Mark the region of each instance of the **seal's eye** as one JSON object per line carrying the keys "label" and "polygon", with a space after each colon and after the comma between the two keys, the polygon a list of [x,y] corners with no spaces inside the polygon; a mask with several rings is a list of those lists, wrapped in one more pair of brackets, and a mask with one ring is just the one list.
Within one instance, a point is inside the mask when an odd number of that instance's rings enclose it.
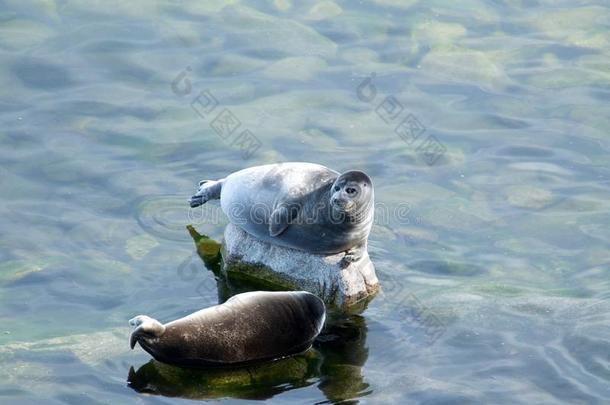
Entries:
{"label": "seal's eye", "polygon": [[356,188],[352,187],[347,187],[346,189],[346,193],[350,195],[352,195],[356,194],[357,191]]}
{"label": "seal's eye", "polygon": [[334,191],[339,191],[340,189],[340,187],[339,186],[335,186],[334,189]]}

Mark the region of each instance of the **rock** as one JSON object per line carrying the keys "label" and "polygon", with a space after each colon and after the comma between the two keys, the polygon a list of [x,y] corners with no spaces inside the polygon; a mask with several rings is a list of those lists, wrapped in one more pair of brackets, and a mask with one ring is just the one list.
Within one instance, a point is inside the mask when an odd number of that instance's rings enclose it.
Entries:
{"label": "rock", "polygon": [[299,131],[294,141],[298,141],[303,147],[313,148],[316,147],[320,148],[324,148],[324,150],[330,150],[335,149],[340,147],[340,142],[332,137],[332,132],[318,128],[313,127],[311,128],[305,128]]}
{"label": "rock", "polygon": [[3,21],[0,30],[0,44],[3,49],[15,50],[22,49],[28,49],[42,44],[48,39],[55,35],[54,30],[50,28],[50,23],[48,26],[32,21],[21,19],[8,19]]}
{"label": "rock", "polygon": [[270,65],[264,70],[263,74],[267,77],[275,80],[279,79],[284,80],[307,81],[312,80],[318,72],[326,68],[327,64],[323,59],[316,57],[289,57],[278,61]]}
{"label": "rock", "polygon": [[141,234],[133,237],[127,240],[125,249],[128,255],[130,256],[135,260],[140,260],[144,257],[153,249],[159,244],[155,238],[149,235],[145,234]]}
{"label": "rock", "polygon": [[458,82],[471,84],[484,89],[495,89],[502,88],[510,82],[508,77],[505,73],[502,65],[493,59],[493,55],[491,54],[472,49],[462,48],[455,46],[440,46],[433,49],[425,55],[420,64],[422,70],[437,80],[443,79],[452,82]]}
{"label": "rock", "polygon": [[[191,15],[196,16],[203,16],[208,17],[213,16],[220,12],[223,8],[232,6],[240,2],[237,0],[222,0],[218,1],[208,2],[203,1],[195,2],[191,2],[180,5],[180,10],[184,10]],[[177,19],[173,19],[172,22],[173,23]]]}
{"label": "rock", "polygon": [[386,6],[394,7],[402,9],[407,9],[409,8],[418,2],[418,0],[374,0],[374,4],[375,3],[382,6]]}
{"label": "rock", "polygon": [[292,8],[292,4],[291,0],[274,0],[273,2],[274,6],[278,11],[285,12]]}
{"label": "rock", "polygon": [[533,29],[538,30],[540,34],[556,40],[562,43],[581,47],[601,49],[607,49],[610,44],[608,40],[607,29],[602,27],[604,18],[607,12],[605,8],[597,6],[589,6],[566,9],[558,9],[547,13],[541,18],[532,18],[530,22]]}
{"label": "rock", "polygon": [[0,282],[13,282],[21,279],[29,275],[43,270],[53,264],[54,264],[55,260],[51,261],[52,260],[47,261],[40,259],[35,259],[31,260],[8,260],[3,262],[0,266]]}
{"label": "rock", "polygon": [[342,60],[349,62],[352,64],[370,64],[379,63],[379,55],[373,50],[368,48],[362,47],[353,47],[342,51],[340,55]]}
{"label": "rock", "polygon": [[267,65],[267,62],[261,59],[249,57],[237,54],[232,54],[230,53],[221,55],[211,73],[217,76],[229,76],[249,73],[259,69]]}
{"label": "rock", "polygon": [[240,47],[260,55],[275,53],[297,56],[318,56],[326,59],[334,57],[337,51],[337,44],[312,28],[290,19],[275,17],[245,6],[228,6],[223,9],[220,14],[225,27],[229,30]]}
{"label": "rock", "polygon": [[[38,354],[64,352],[70,353],[87,365],[96,366],[110,359],[125,355],[130,354],[129,346],[125,344],[126,340],[126,327],[119,327],[92,333],[77,334],[38,340],[30,342],[12,342],[4,344],[0,347],[0,359],[3,360],[16,356],[20,353]],[[0,372],[0,377],[4,376]]]}
{"label": "rock", "polygon": [[306,290],[320,297],[329,306],[345,309],[360,301],[373,296],[380,289],[374,266],[367,253],[360,260],[342,268],[340,263],[344,253],[325,256],[312,254],[297,250],[273,245],[260,241],[233,224],[229,224],[225,230],[222,249],[223,271],[229,275],[242,275],[285,288]]}
{"label": "rock", "polygon": [[419,45],[425,45],[433,48],[439,44],[455,44],[460,39],[467,35],[467,30],[464,26],[454,23],[447,23],[435,21],[424,21],[415,26],[412,31],[412,40]]}
{"label": "rock", "polygon": [[510,205],[521,208],[536,209],[540,209],[545,207],[552,203],[553,199],[553,195],[551,191],[542,188],[524,185],[515,185],[507,188],[505,192],[507,199]]}
{"label": "rock", "polygon": [[314,5],[309,11],[307,15],[306,19],[310,20],[319,21],[335,17],[342,14],[343,11],[341,7],[335,3],[331,1],[323,1]]}

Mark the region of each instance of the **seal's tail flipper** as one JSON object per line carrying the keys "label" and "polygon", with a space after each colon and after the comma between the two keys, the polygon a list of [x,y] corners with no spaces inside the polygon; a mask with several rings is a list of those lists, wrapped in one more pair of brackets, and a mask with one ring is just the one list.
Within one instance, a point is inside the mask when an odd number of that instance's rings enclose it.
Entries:
{"label": "seal's tail flipper", "polygon": [[158,321],[145,315],[139,315],[129,320],[129,324],[135,328],[131,335],[130,340],[130,346],[132,350],[135,346],[135,344],[140,336],[157,337],[161,336],[165,331],[165,326]]}
{"label": "seal's tail flipper", "polygon": [[192,208],[202,205],[210,200],[216,199],[220,199],[220,195],[224,179],[216,181],[212,180],[203,180],[199,182],[199,187],[197,193],[190,198],[189,203]]}

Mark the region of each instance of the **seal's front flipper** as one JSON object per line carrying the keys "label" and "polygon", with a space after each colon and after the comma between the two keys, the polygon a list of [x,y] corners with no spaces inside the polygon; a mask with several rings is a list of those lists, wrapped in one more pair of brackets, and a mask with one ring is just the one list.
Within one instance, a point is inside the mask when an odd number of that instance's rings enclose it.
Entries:
{"label": "seal's front flipper", "polygon": [[216,181],[212,180],[203,180],[199,182],[199,187],[197,193],[190,198],[189,203],[192,208],[202,205],[210,200],[216,199],[220,199],[220,195],[224,179]]}
{"label": "seal's front flipper", "polygon": [[300,204],[294,201],[289,203],[284,202],[280,205],[274,209],[275,210],[271,213],[269,225],[269,232],[272,237],[278,236],[285,231],[294,220],[298,217],[300,210]]}
{"label": "seal's front flipper", "polygon": [[345,254],[340,263],[342,268],[346,268],[352,263],[359,261],[363,256],[363,252],[366,251],[366,245],[356,245],[345,252]]}
{"label": "seal's front flipper", "polygon": [[290,215],[289,209],[285,206],[280,206],[273,211],[270,217],[269,228],[269,232],[272,237],[278,236],[288,228],[290,220]]}

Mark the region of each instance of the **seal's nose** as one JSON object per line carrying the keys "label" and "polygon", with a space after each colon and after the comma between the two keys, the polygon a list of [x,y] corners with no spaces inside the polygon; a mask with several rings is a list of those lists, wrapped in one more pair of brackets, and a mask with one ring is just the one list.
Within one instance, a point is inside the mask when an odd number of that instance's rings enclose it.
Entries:
{"label": "seal's nose", "polygon": [[333,198],[332,201],[333,204],[341,208],[345,208],[347,206],[348,202],[348,201],[341,198]]}

